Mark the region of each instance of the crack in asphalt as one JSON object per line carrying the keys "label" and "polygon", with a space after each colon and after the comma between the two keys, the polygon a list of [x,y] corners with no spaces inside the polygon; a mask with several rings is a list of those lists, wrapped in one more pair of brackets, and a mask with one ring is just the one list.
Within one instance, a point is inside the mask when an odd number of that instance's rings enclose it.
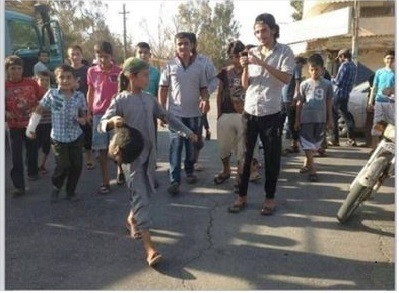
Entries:
{"label": "crack in asphalt", "polygon": [[[214,203],[213,204],[208,211],[208,218],[209,216],[208,223],[206,229],[206,233],[208,244],[207,246],[199,250],[197,255],[187,260],[182,266],[182,268],[185,267],[199,259],[208,251],[214,246],[212,234],[212,231],[214,220],[213,212],[218,208],[222,206],[227,204],[224,202],[218,202],[209,198],[206,199]],[[189,290],[193,290],[195,289],[191,286],[186,285],[186,280],[182,279],[182,284],[184,288],[188,288]]]}

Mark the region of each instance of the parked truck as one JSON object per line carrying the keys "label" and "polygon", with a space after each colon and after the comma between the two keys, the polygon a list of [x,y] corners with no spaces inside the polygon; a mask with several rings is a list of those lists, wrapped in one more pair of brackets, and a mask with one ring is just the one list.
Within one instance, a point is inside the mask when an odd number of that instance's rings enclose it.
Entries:
{"label": "parked truck", "polygon": [[10,10],[5,10],[5,55],[17,55],[24,60],[24,76],[33,76],[33,67],[38,61],[38,52],[43,49],[49,51],[50,55],[50,61],[48,65],[49,69],[52,70],[59,65],[64,63],[63,40],[62,32],[58,21],[54,20],[50,18],[49,9],[48,5],[42,4],[35,4],[35,15],[33,16]]}

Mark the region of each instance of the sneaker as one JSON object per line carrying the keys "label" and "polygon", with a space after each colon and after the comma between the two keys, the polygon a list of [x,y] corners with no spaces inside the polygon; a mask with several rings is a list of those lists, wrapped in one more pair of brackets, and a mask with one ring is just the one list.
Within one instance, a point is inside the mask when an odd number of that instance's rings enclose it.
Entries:
{"label": "sneaker", "polygon": [[187,183],[190,184],[195,184],[197,181],[197,177],[193,174],[189,174],[191,175],[187,175],[186,180]]}
{"label": "sneaker", "polygon": [[12,196],[15,198],[21,196],[25,194],[25,190],[22,188],[18,188],[14,190],[13,189]]}
{"label": "sneaker", "polygon": [[203,165],[199,163],[195,163],[194,166],[194,170],[199,172],[204,170],[204,169]]}
{"label": "sneaker", "polygon": [[179,192],[179,183],[175,182],[173,182],[168,188],[167,190],[170,195],[177,195]]}
{"label": "sneaker", "polygon": [[58,200],[59,195],[60,191],[59,189],[53,186],[53,189],[50,195],[50,202],[52,203],[56,203]]}

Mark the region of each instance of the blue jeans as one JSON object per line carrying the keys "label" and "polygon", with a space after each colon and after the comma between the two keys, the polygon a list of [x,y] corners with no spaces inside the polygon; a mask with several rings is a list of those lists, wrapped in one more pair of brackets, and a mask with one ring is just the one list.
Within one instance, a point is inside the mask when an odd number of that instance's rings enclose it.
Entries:
{"label": "blue jeans", "polygon": [[342,98],[334,97],[333,102],[333,115],[334,121],[333,136],[333,140],[336,142],[340,141],[339,140],[339,133],[338,122],[339,114],[340,112],[345,121],[348,130],[348,134],[347,135],[349,139],[353,139],[354,125],[354,121],[352,116],[348,110],[348,102],[349,98]]}
{"label": "blue jeans", "polygon": [[[169,156],[170,170],[169,174],[171,183],[175,182],[180,183],[181,179],[181,159],[183,144],[185,147],[186,152],[185,156],[184,167],[186,175],[192,175],[194,171],[195,155],[196,145],[185,138],[180,136],[176,131],[170,129],[170,141]],[[194,133],[198,133],[201,126],[201,116],[191,118],[177,117],[185,126],[191,129]]]}

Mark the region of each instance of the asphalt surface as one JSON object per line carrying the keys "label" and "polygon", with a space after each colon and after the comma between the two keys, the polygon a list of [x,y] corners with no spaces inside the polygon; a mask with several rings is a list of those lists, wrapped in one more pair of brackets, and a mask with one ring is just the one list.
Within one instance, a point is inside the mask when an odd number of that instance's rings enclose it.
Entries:
{"label": "asphalt surface", "polygon": [[[160,185],[152,201],[153,239],[165,258],[156,268],[149,268],[145,261],[144,251],[141,241],[131,239],[125,231],[124,224],[129,209],[128,194],[125,187],[118,187],[113,179],[110,195],[97,195],[101,179],[99,165],[93,170],[83,170],[77,192],[82,201],[74,203],[63,201],[56,204],[50,204],[50,174],[44,175],[40,180],[27,183],[28,189],[25,196],[16,199],[11,197],[12,185],[9,175],[10,157],[6,152],[6,186],[5,211],[6,241],[5,290],[241,290],[395,290],[395,222],[394,179],[389,179],[374,199],[367,202],[346,225],[339,224],[335,217],[339,207],[346,196],[350,182],[367,160],[367,149],[340,146],[328,149],[328,157],[317,159],[320,182],[310,183],[305,175],[298,172],[303,160],[303,154],[292,154],[282,158],[282,167],[276,195],[277,209],[273,216],[266,217],[259,214],[263,199],[263,179],[258,183],[251,183],[249,189],[249,204],[247,209],[238,214],[227,214],[227,208],[235,199],[233,191],[234,176],[219,186],[213,185],[213,177],[221,168],[217,153],[215,106],[209,116],[212,132],[211,140],[206,142],[199,160],[206,168],[198,174],[198,184],[188,185],[183,181],[180,195],[172,197],[165,191],[168,186],[168,132],[162,128],[159,133],[159,158],[157,176]],[[111,174],[117,174],[110,161]],[[52,158],[49,166],[54,166]]]}

